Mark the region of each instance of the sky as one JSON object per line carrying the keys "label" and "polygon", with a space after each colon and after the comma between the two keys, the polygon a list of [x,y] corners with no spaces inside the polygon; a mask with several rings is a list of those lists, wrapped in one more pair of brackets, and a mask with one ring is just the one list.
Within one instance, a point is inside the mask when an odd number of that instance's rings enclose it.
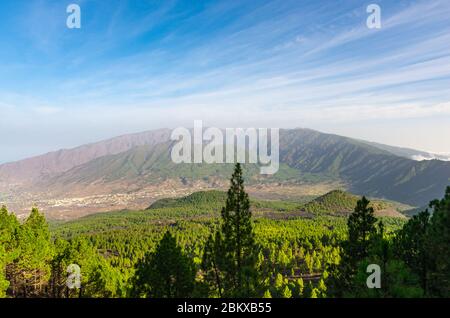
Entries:
{"label": "sky", "polygon": [[[242,127],[293,128],[302,127],[388,144],[441,153],[450,153],[450,0],[389,1],[373,0],[312,1],[214,0],[128,0],[83,0],[1,0],[0,5],[0,163],[16,160],[62,148],[68,148],[124,134],[160,128],[192,127],[194,120],[203,120],[203,125],[225,128]],[[381,10],[381,29],[367,28],[367,5],[378,4]],[[69,4],[78,4],[81,10],[81,29],[69,29],[66,24]]]}

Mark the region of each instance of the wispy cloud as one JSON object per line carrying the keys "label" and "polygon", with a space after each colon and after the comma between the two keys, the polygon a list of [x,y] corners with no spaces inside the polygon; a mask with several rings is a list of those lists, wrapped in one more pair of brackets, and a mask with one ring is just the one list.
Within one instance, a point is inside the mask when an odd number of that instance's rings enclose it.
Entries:
{"label": "wispy cloud", "polygon": [[[285,127],[309,126],[341,129],[342,125],[359,126],[353,133],[363,136],[369,121],[395,121],[406,128],[405,120],[425,120],[430,131],[437,131],[431,120],[450,119],[449,107],[450,97],[450,27],[448,20],[450,5],[447,1],[379,1],[382,11],[382,28],[376,31],[365,26],[367,15],[364,5],[339,4],[328,1],[260,1],[250,2],[228,1],[209,1],[194,4],[182,1],[140,2],[139,8],[125,1],[97,2],[82,1],[83,28],[73,32],[65,28],[65,3],[42,1],[29,2],[13,8],[9,26],[0,31],[10,42],[0,54],[0,133],[14,132],[17,142],[32,137],[65,135],[62,131],[78,136],[79,143],[126,132],[189,123],[196,119],[203,119],[215,125],[269,125]],[[45,123],[42,132],[22,129],[34,122]],[[48,148],[62,144],[50,136]],[[442,142],[440,151],[449,151],[450,143]],[[413,131],[397,130],[410,135],[412,145],[414,141]],[[21,30],[17,38],[8,34],[13,30]],[[426,148],[426,139],[416,146]]]}

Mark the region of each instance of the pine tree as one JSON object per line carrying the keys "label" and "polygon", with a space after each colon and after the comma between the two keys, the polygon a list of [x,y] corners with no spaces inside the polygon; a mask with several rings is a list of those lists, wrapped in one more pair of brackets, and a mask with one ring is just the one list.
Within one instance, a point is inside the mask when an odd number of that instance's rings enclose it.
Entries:
{"label": "pine tree", "polygon": [[50,281],[49,296],[53,298],[62,298],[68,295],[67,285],[66,287],[67,277],[66,268],[70,263],[69,242],[63,239],[57,238],[54,242],[55,252],[54,256],[51,262],[51,272]]}
{"label": "pine tree", "polygon": [[377,235],[376,224],[376,220],[373,208],[369,206],[370,201],[363,196],[357,203],[353,213],[349,217],[347,222],[348,232],[348,239],[342,245],[342,260],[340,264],[336,266],[330,266],[331,273],[328,284],[330,287],[330,294],[337,297],[341,296],[350,289],[353,283],[355,275],[358,269],[358,263],[362,261],[368,254],[374,239]]}
{"label": "pine tree", "polygon": [[432,260],[433,271],[430,284],[431,291],[434,296],[445,297],[450,297],[450,185],[446,190],[445,197],[441,200],[435,200],[430,203],[430,206],[433,210],[429,232],[429,239],[428,246]]}
{"label": "pine tree", "polygon": [[10,275],[14,276],[13,293],[17,292],[18,296],[25,297],[29,297],[42,296],[50,275],[50,265],[53,254],[53,247],[48,226],[44,216],[39,212],[37,208],[33,208],[30,215],[20,227],[18,233],[18,246],[20,254],[11,269]]}
{"label": "pine tree", "polygon": [[317,298],[319,297],[320,291],[316,288],[312,287],[311,291],[310,298]]}
{"label": "pine tree", "polygon": [[9,285],[9,281],[6,278],[6,253],[4,247],[4,246],[1,241],[2,241],[2,237],[0,235],[0,298],[4,298],[6,295],[6,291]]}
{"label": "pine tree", "polygon": [[297,295],[299,297],[303,297],[304,293],[304,282],[302,278],[301,277],[297,279],[295,283],[296,287]]}
{"label": "pine tree", "polygon": [[[351,297],[380,297],[384,298],[393,297],[422,297],[424,293],[420,285],[420,280],[418,276],[412,272],[405,262],[393,256],[395,249],[391,240],[385,231],[383,222],[379,221],[378,225],[377,232],[371,235],[371,243],[366,257],[357,263],[357,271],[352,277],[352,282],[350,287],[345,291],[344,296]],[[381,288],[368,289],[366,281],[367,279],[367,266],[371,264],[376,264],[380,266],[381,274]],[[405,248],[414,246],[413,238],[410,236],[405,236],[400,233],[399,239],[405,244]],[[413,253],[407,257],[417,258],[416,251],[412,248],[403,252],[408,253]],[[408,233],[411,229],[407,223],[401,232],[405,231]],[[416,233],[419,237],[421,233]],[[416,223],[414,221],[408,224]]]}
{"label": "pine tree", "polygon": [[[88,297],[117,297],[126,294],[121,289],[121,284],[120,280],[117,276],[117,271],[112,268],[104,258],[97,253],[97,250],[90,241],[82,237],[78,237],[69,241],[58,238],[54,241],[55,251],[54,256],[51,262],[51,272],[49,293],[51,297],[59,298]],[[79,266],[81,271],[81,284],[80,289],[76,288],[68,289],[67,284],[68,274],[67,269],[70,264],[75,264]]]}
{"label": "pine tree", "polygon": [[231,179],[231,185],[227,195],[226,205],[222,210],[221,214],[222,218],[221,231],[223,238],[223,250],[222,248],[223,269],[225,276],[225,284],[224,288],[229,296],[235,296],[248,297],[254,295],[255,291],[256,277],[257,272],[255,268],[259,251],[255,242],[252,222],[251,218],[250,203],[248,195],[245,191],[241,165],[237,163]]}
{"label": "pine tree", "polygon": [[20,224],[14,214],[9,213],[5,206],[0,208],[0,298],[5,297],[7,289],[10,285],[10,281],[12,277],[7,278],[7,268],[8,264],[12,263],[18,256],[17,242],[16,234],[17,236],[17,230]]}
{"label": "pine tree", "polygon": [[317,294],[321,296],[319,297],[325,298],[327,294],[326,295],[327,289],[327,288],[325,284],[324,279],[320,279],[318,284],[317,286],[317,290],[320,292]]}
{"label": "pine tree", "polygon": [[210,235],[205,245],[201,267],[204,273],[204,279],[208,287],[208,291],[211,296],[223,297],[223,291],[224,279],[222,270],[224,261],[222,257],[223,255],[222,251],[223,249],[223,239],[220,231],[216,231],[215,235]]}
{"label": "pine tree", "polygon": [[366,283],[368,278],[367,267],[370,264],[379,264],[383,262],[383,260],[379,258],[379,255],[373,255],[362,261],[358,265],[358,269],[354,276],[351,288],[344,291],[344,297],[348,297],[353,298],[357,297],[368,298],[418,298],[423,296],[423,291],[420,287],[420,283],[419,279],[406,265],[403,261],[391,258],[386,263],[381,275],[381,288],[368,288]]}
{"label": "pine tree", "polygon": [[292,297],[292,293],[288,286],[286,285],[285,285],[282,291],[281,296],[283,298],[290,298]]}
{"label": "pine tree", "polygon": [[191,296],[194,288],[195,280],[195,272],[194,265],[191,259],[185,255],[177,244],[175,239],[168,230],[158,245],[155,252],[147,253],[142,261],[137,264],[136,272],[133,285],[132,295],[138,297],[171,298],[185,298]]}
{"label": "pine tree", "polygon": [[428,291],[428,279],[431,259],[430,258],[428,236],[430,221],[430,214],[427,209],[410,219],[397,234],[394,240],[394,253],[410,267],[412,271],[420,277],[421,282],[421,286],[424,291]]}
{"label": "pine tree", "polygon": [[269,290],[266,290],[263,295],[263,298],[272,298],[272,296]]}
{"label": "pine tree", "polygon": [[352,263],[355,264],[364,258],[368,255],[369,248],[373,234],[376,233],[376,229],[375,225],[376,221],[373,208],[369,206],[370,201],[363,196],[362,199],[358,201],[354,211],[349,217],[347,224],[348,226],[348,238],[347,255]]}

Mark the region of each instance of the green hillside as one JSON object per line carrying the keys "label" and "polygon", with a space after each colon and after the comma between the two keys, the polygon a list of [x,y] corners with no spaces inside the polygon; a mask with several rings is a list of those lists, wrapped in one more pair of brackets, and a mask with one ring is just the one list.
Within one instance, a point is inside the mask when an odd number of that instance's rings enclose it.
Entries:
{"label": "green hillside", "polygon": [[[333,190],[306,203],[302,203],[293,201],[269,200],[264,200],[251,198],[252,209],[256,212],[282,212],[303,211],[316,214],[328,214],[332,215],[347,214],[351,213],[360,197],[356,195],[340,190]],[[205,210],[203,211],[217,212],[225,205],[226,199],[226,192],[214,190],[209,191],[200,191],[184,197],[176,198],[166,198],[158,200],[151,204],[147,210],[170,209],[174,209],[198,211]],[[406,208],[395,202],[379,200],[371,200],[370,206],[376,211],[389,210],[393,211],[392,216],[395,217],[396,212],[400,207]],[[398,217],[403,217],[399,213]]]}
{"label": "green hillside", "polygon": [[203,206],[212,207],[222,207],[226,200],[226,192],[220,191],[213,190],[209,191],[200,191],[184,197],[178,198],[167,198],[156,201],[147,209],[170,208],[191,206],[194,207],[205,207]]}
{"label": "green hillside", "polygon": [[[147,210],[153,209],[176,208],[200,209],[205,209],[209,211],[219,211],[225,205],[227,193],[223,191],[211,190],[209,191],[200,191],[184,197],[178,198],[166,198],[158,200],[151,204]],[[250,199],[253,210],[260,210],[287,211],[299,210],[302,207],[301,203],[291,201],[271,200],[263,200],[252,198]]]}
{"label": "green hillside", "polygon": [[[309,212],[314,213],[349,213],[353,211],[357,201],[361,198],[360,197],[344,191],[340,190],[334,190],[309,202],[305,204],[304,209]],[[389,208],[393,208],[393,205],[387,202],[378,200],[371,200],[370,206],[372,206],[376,212],[377,211]]]}

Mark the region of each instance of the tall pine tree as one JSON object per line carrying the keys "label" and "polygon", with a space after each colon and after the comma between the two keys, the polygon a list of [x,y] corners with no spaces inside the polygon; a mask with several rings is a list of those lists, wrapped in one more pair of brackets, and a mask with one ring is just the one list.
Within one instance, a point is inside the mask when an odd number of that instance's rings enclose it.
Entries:
{"label": "tall pine tree", "polygon": [[433,294],[433,295],[441,297],[450,297],[450,185],[446,190],[444,198],[441,200],[435,200],[430,203],[430,206],[433,210],[429,232],[429,240],[428,245],[432,261],[433,271],[431,275],[430,288]]}
{"label": "tall pine tree", "polygon": [[430,257],[428,240],[428,236],[430,221],[430,214],[427,209],[410,219],[397,234],[394,240],[394,253],[410,267],[412,271],[420,277],[421,287],[426,293],[428,290],[428,280],[430,265]]}
{"label": "tall pine tree", "polygon": [[373,208],[369,206],[370,201],[363,196],[361,200],[358,200],[354,212],[350,215],[347,223],[348,229],[348,243],[346,249],[346,253],[349,261],[354,264],[366,257],[368,253],[372,238],[376,232],[376,225],[375,227],[376,220]]}
{"label": "tall pine tree", "polygon": [[168,230],[157,246],[156,251],[146,254],[143,260],[138,263],[131,293],[135,297],[170,298],[186,298],[192,295],[195,284],[195,268],[192,260],[182,252],[181,248],[177,245],[176,240]]}
{"label": "tall pine tree", "polygon": [[364,258],[368,256],[373,240],[377,236],[376,221],[373,208],[369,207],[370,201],[363,196],[357,203],[353,213],[349,217],[347,221],[348,235],[348,240],[342,243],[343,254],[341,262],[338,266],[332,266],[330,269],[332,273],[329,280],[329,284],[331,288],[330,294],[339,297],[351,289],[354,277],[358,269],[358,265]]}
{"label": "tall pine tree", "polygon": [[11,277],[7,277],[7,268],[8,264],[12,263],[18,256],[19,251],[17,247],[17,231],[19,227],[19,222],[14,214],[10,214],[5,206],[0,208],[0,298],[6,296],[6,292],[10,284],[10,280],[14,279]]}
{"label": "tall pine tree", "polygon": [[201,268],[204,274],[204,279],[206,283],[208,290],[208,295],[215,297],[217,296],[221,298],[224,293],[223,287],[224,283],[224,276],[221,270],[223,267],[223,258],[222,251],[223,247],[222,245],[223,239],[220,231],[216,231],[215,235],[211,234],[207,240],[204,249],[203,257],[201,265]]}
{"label": "tall pine tree", "polygon": [[[255,242],[253,227],[251,216],[249,197],[244,188],[243,172],[240,164],[237,163],[230,182],[231,184],[227,194],[226,204],[221,213],[220,235],[216,235],[207,246],[207,257],[205,267],[209,264],[209,268],[215,267],[219,270],[216,271],[217,275],[213,275],[213,282],[219,288],[224,290],[219,290],[219,295],[226,297],[248,297],[255,296],[257,292],[257,271],[256,267],[259,249]],[[211,250],[216,254],[211,256]],[[216,248],[211,249],[211,246],[216,246]]]}
{"label": "tall pine tree", "polygon": [[29,216],[21,226],[18,235],[20,254],[15,264],[14,273],[18,280],[15,287],[20,295],[24,297],[31,297],[40,296],[45,292],[45,288],[50,275],[50,265],[53,254],[53,245],[51,239],[49,228],[44,215],[39,212],[37,208],[33,208]]}

